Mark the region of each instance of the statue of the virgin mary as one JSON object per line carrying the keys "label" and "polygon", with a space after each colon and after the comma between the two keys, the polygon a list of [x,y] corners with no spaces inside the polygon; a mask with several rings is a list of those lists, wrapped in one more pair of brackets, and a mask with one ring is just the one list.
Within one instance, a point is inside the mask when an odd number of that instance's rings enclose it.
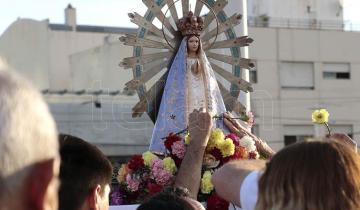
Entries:
{"label": "statue of the virgin mary", "polygon": [[[188,1],[182,1],[183,18],[179,19],[173,1],[141,0],[149,8],[144,17],[136,13],[129,13],[130,20],[139,26],[137,34],[127,34],[119,39],[126,45],[134,46],[133,57],[124,58],[120,65],[126,69],[132,68],[134,78],[125,84],[127,90],[136,90],[141,100],[132,108],[134,117],[138,117],[146,112],[155,124],[150,145],[150,150],[156,153],[164,153],[165,149],[163,143],[165,138],[171,133],[179,133],[187,128],[189,114],[195,109],[203,109],[213,115],[219,116],[227,110],[233,111],[241,116],[246,115],[246,107],[238,101],[240,90],[246,92],[252,91],[251,84],[240,77],[241,68],[249,69],[254,66],[249,59],[240,57],[240,47],[248,46],[253,40],[246,36],[237,37],[233,28],[240,23],[241,15],[235,14],[227,18],[226,14],[220,10],[226,5],[226,1],[217,0],[218,4],[211,6],[202,0],[198,0],[193,14],[189,9]],[[168,68],[150,89],[146,89],[146,83],[160,73],[163,68]],[[233,73],[217,65],[214,61],[220,62],[232,65]],[[226,49],[230,49],[231,56],[209,51],[215,49]],[[198,16],[205,4],[209,10],[204,20]],[[221,79],[227,81],[230,86],[226,87],[215,78],[214,70]],[[162,21],[162,31],[151,22],[156,18]],[[219,127],[226,130],[223,126],[222,121],[214,121],[213,127]],[[227,40],[217,41],[217,36],[223,32]],[[216,29],[211,29],[211,23],[216,19]],[[153,53],[143,54],[145,48],[151,49]],[[170,21],[171,17],[177,25],[176,30]],[[166,4],[168,8],[165,14],[161,11]],[[218,22],[218,14],[223,18],[222,23]],[[166,15],[169,10],[172,16]],[[210,63],[207,56],[212,59]],[[214,40],[210,45],[210,40]],[[208,32],[204,33],[205,28]]]}
{"label": "statue of the virgin mary", "polygon": [[[167,78],[161,102],[150,145],[150,151],[157,153],[165,153],[165,148],[163,142],[165,137],[172,133],[176,133],[183,130],[187,127],[189,114],[195,109],[203,109],[209,112],[213,115],[219,115],[226,112],[225,106],[212,68],[202,48],[202,44],[200,38],[200,34],[203,29],[203,22],[202,18],[197,17],[190,11],[188,15],[179,20],[177,24],[178,28],[181,32],[183,38],[177,53],[170,68]],[[214,126],[221,126],[221,124],[217,125]]]}

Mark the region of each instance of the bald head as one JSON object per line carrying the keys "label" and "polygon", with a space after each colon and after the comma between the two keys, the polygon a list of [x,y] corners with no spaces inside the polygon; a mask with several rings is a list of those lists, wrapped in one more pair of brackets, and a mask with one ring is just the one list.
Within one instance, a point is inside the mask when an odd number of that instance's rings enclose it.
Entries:
{"label": "bald head", "polygon": [[[8,201],[12,195],[19,196],[24,186],[26,180],[32,180],[28,177],[34,172],[38,173],[40,169],[51,168],[56,175],[56,163],[58,159],[58,149],[57,132],[54,121],[50,114],[47,106],[39,93],[34,89],[30,83],[12,71],[5,70],[3,66],[0,70],[0,204],[5,194]],[[49,162],[47,166],[43,165],[47,162]]]}

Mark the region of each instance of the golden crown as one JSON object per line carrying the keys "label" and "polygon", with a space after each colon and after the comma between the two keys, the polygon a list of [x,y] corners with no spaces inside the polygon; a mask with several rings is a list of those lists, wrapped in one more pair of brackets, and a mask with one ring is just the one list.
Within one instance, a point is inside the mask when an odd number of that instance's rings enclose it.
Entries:
{"label": "golden crown", "polygon": [[183,36],[194,35],[195,35],[199,36],[202,30],[203,30],[204,22],[202,18],[200,17],[194,16],[194,14],[190,11],[187,16],[185,16],[178,21],[177,26],[178,28],[181,32]]}

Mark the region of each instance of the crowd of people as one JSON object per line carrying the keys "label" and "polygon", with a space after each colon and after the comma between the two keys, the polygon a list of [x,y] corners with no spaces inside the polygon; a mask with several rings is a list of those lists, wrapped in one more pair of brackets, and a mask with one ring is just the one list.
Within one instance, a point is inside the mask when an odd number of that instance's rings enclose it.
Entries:
{"label": "crowd of people", "polygon": [[[0,210],[105,210],[109,208],[109,197],[112,172],[111,163],[99,149],[82,139],[69,135],[59,135],[55,123],[41,94],[27,81],[12,71],[0,68]],[[286,147],[276,153],[261,139],[249,133],[230,117],[226,117],[225,122],[231,131],[239,135],[249,134],[254,139],[258,150],[268,158],[267,160],[246,160],[229,162],[215,172],[212,179],[216,191],[220,196],[244,210],[319,210],[340,209],[353,210],[360,209],[360,159],[356,149],[356,142],[344,135],[336,134],[322,139],[294,144]],[[212,121],[210,114],[201,109],[191,113],[189,117],[189,129],[191,140],[173,186],[145,201],[138,207],[139,210],[156,209],[204,209],[203,205],[196,200],[201,178],[201,170],[204,152],[209,139]]]}

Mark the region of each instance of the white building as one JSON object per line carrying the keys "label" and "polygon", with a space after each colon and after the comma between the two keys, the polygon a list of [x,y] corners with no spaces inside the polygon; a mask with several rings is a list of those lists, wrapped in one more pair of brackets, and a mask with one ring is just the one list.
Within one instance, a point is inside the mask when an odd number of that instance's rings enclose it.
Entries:
{"label": "white building", "polygon": [[[124,33],[135,33],[135,29],[76,25],[76,10],[70,6],[66,9],[65,24],[51,24],[48,20],[40,21],[22,19],[16,20],[0,37],[0,56],[12,66],[32,80],[39,89],[43,91],[55,117],[61,132],[76,135],[96,144],[109,156],[124,156],[145,151],[149,142],[153,126],[147,116],[137,119],[131,119],[131,107],[138,101],[137,96],[122,91],[125,83],[132,78],[132,70],[124,70],[117,66],[121,60],[132,55],[132,47],[123,46],[117,39]],[[251,96],[252,108],[256,115],[256,125],[253,131],[269,142],[274,148],[278,149],[289,143],[303,139],[314,134],[314,128],[311,122],[311,112],[316,108],[324,107],[330,111],[330,126],[337,132],[345,132],[352,135],[357,140],[360,136],[360,111],[356,109],[360,104],[360,60],[358,56],[360,47],[360,32],[344,32],[342,27],[329,28],[318,25],[295,26],[291,25],[259,24],[249,17],[249,36],[255,40],[249,49],[251,58],[255,60],[256,68],[250,72],[255,91]],[[254,0],[249,2],[250,17],[257,17],[266,14],[270,20],[277,18],[292,20],[301,19],[307,21],[312,18],[318,23],[324,18],[342,22],[342,13],[331,15],[336,10],[336,0],[327,0],[310,1],[310,11],[317,11],[315,16],[303,17],[308,8],[306,4],[299,6],[302,1],[298,0],[285,1],[267,0]],[[239,5],[239,1],[229,1],[232,9]],[[283,7],[279,8],[281,2]]]}
{"label": "white building", "polygon": [[[314,134],[314,127],[310,121],[311,113],[316,108],[327,108],[330,113],[330,125],[334,132],[346,132],[358,140],[360,136],[360,114],[357,110],[360,104],[359,65],[360,32],[344,31],[343,20],[342,1],[334,0],[292,0],[288,1],[270,0],[253,0],[249,2],[248,10],[250,14],[249,21],[249,34],[255,41],[250,48],[250,57],[256,61],[257,70],[251,72],[252,78],[257,81],[254,86],[255,91],[252,95],[253,110],[258,116],[258,124],[255,129],[261,137],[266,138],[274,148],[280,148],[287,144],[303,139]],[[268,24],[260,23],[258,18],[262,18],[267,16]],[[325,133],[325,129],[322,127],[320,132]]]}
{"label": "white building", "polygon": [[360,113],[357,109],[360,105],[360,87],[359,83],[360,69],[358,53],[360,45],[360,34],[356,32],[330,31],[324,30],[285,29],[275,28],[260,28],[250,27],[249,34],[256,40],[250,51],[250,57],[256,61],[257,71],[257,81],[254,86],[255,91],[252,95],[253,109],[258,116],[260,135],[272,142],[272,145],[278,148],[284,146],[284,141],[300,140],[305,136],[313,135],[314,129],[311,123],[311,111],[317,108],[327,108],[330,113],[330,124],[334,131],[352,134],[355,139],[359,139],[360,129]]}
{"label": "white building", "polygon": [[95,26],[76,25],[76,10],[69,5],[65,12],[65,24],[51,24],[48,20],[38,21],[26,19],[19,19],[10,25],[0,38],[0,57],[31,80],[39,90],[43,91],[57,122],[60,132],[76,135],[96,144],[108,155],[127,155],[142,152],[148,148],[149,137],[152,132],[153,125],[145,115],[139,119],[131,119],[131,108],[138,100],[137,96],[123,91],[124,84],[132,78],[132,70],[125,70],[117,66],[124,57],[132,56],[132,47],[123,46],[119,41],[119,37],[126,33],[136,33],[136,29]]}
{"label": "white building", "polygon": [[265,26],[291,28],[291,27],[302,28],[342,29],[344,24],[343,19],[343,0],[289,0],[285,1],[281,0],[248,0],[248,12],[250,25],[261,25]]}

